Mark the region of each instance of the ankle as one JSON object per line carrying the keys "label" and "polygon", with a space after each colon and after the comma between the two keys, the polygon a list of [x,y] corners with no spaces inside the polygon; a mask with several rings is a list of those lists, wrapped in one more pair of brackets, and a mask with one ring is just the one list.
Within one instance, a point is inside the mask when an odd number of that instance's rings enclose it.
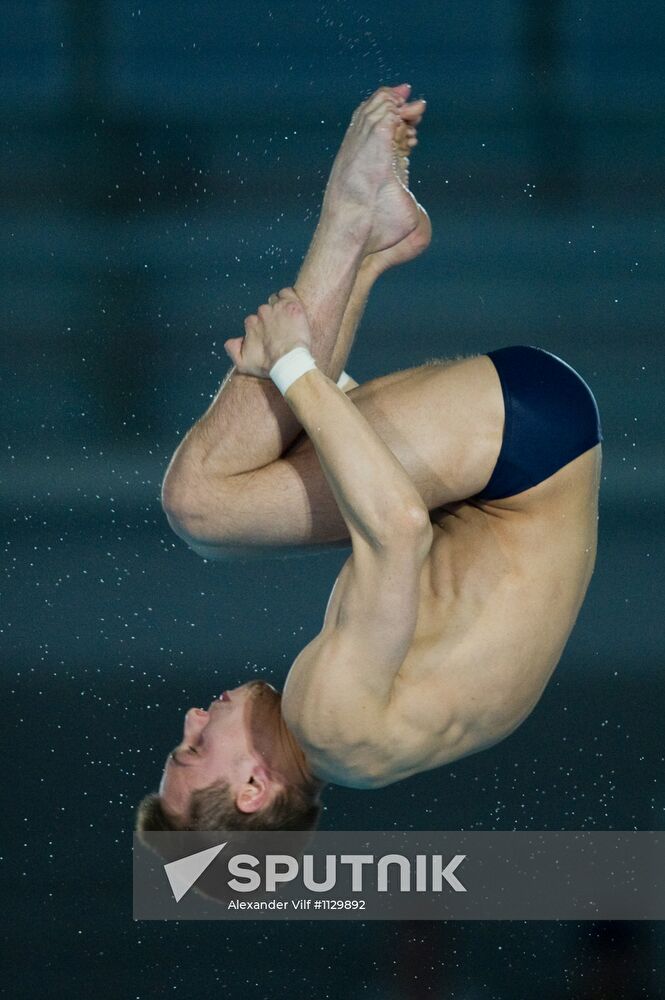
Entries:
{"label": "ankle", "polygon": [[374,253],[369,253],[363,257],[362,261],[358,270],[358,277],[366,286],[371,287],[385,271],[390,268],[383,266],[378,258],[380,254]]}
{"label": "ankle", "polygon": [[355,250],[362,258],[371,232],[371,214],[367,211],[367,207],[324,198],[321,214],[318,227],[329,239],[341,242],[351,251]]}

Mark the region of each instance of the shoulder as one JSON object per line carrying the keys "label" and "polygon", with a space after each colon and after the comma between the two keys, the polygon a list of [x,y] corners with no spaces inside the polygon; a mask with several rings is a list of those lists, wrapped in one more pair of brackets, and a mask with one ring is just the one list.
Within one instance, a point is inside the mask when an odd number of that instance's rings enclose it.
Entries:
{"label": "shoulder", "polygon": [[372,696],[358,678],[356,669],[348,669],[348,653],[345,643],[334,629],[325,630],[299,655],[288,674],[282,697],[282,714],[285,722],[304,752],[311,771],[323,780],[350,787],[373,788],[389,783],[396,747],[400,745],[390,734],[386,709],[380,700]]}
{"label": "shoulder", "polygon": [[302,749],[312,773],[324,781],[359,789],[380,788],[432,767],[432,731],[410,718],[400,699],[385,701],[375,697],[351,671],[345,671],[343,645],[338,651],[339,659],[335,658],[336,644],[316,640],[298,658],[291,669],[283,692],[282,709],[284,720]]}

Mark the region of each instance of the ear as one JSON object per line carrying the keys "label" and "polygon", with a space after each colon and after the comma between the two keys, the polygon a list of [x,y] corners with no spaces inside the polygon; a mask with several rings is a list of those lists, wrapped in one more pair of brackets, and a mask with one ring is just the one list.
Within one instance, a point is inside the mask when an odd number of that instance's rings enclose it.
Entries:
{"label": "ear", "polygon": [[235,804],[239,811],[249,814],[258,811],[267,806],[271,799],[275,786],[265,773],[259,770],[253,772],[249,780],[242,785],[236,795]]}

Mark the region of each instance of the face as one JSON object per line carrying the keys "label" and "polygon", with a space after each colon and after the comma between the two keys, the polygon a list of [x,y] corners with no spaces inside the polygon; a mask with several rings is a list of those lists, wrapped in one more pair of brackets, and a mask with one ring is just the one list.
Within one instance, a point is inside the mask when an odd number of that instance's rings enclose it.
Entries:
{"label": "face", "polygon": [[240,811],[253,812],[268,804],[279,784],[275,778],[273,763],[279,763],[281,716],[280,708],[281,696],[271,685],[261,681],[254,681],[224,693],[206,708],[191,708],[186,713],[181,741],[166,761],[159,791],[165,810],[177,818],[186,819],[191,793],[222,780],[230,782]]}

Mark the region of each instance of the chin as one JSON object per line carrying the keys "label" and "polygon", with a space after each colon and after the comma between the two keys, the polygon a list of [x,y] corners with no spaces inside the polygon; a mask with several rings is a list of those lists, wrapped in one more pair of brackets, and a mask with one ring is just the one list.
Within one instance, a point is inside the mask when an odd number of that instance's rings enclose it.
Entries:
{"label": "chin", "polygon": [[268,682],[261,680],[255,680],[248,683],[247,687],[250,689],[250,696],[258,698],[272,698],[276,700],[281,700],[281,693],[275,689],[273,685]]}

